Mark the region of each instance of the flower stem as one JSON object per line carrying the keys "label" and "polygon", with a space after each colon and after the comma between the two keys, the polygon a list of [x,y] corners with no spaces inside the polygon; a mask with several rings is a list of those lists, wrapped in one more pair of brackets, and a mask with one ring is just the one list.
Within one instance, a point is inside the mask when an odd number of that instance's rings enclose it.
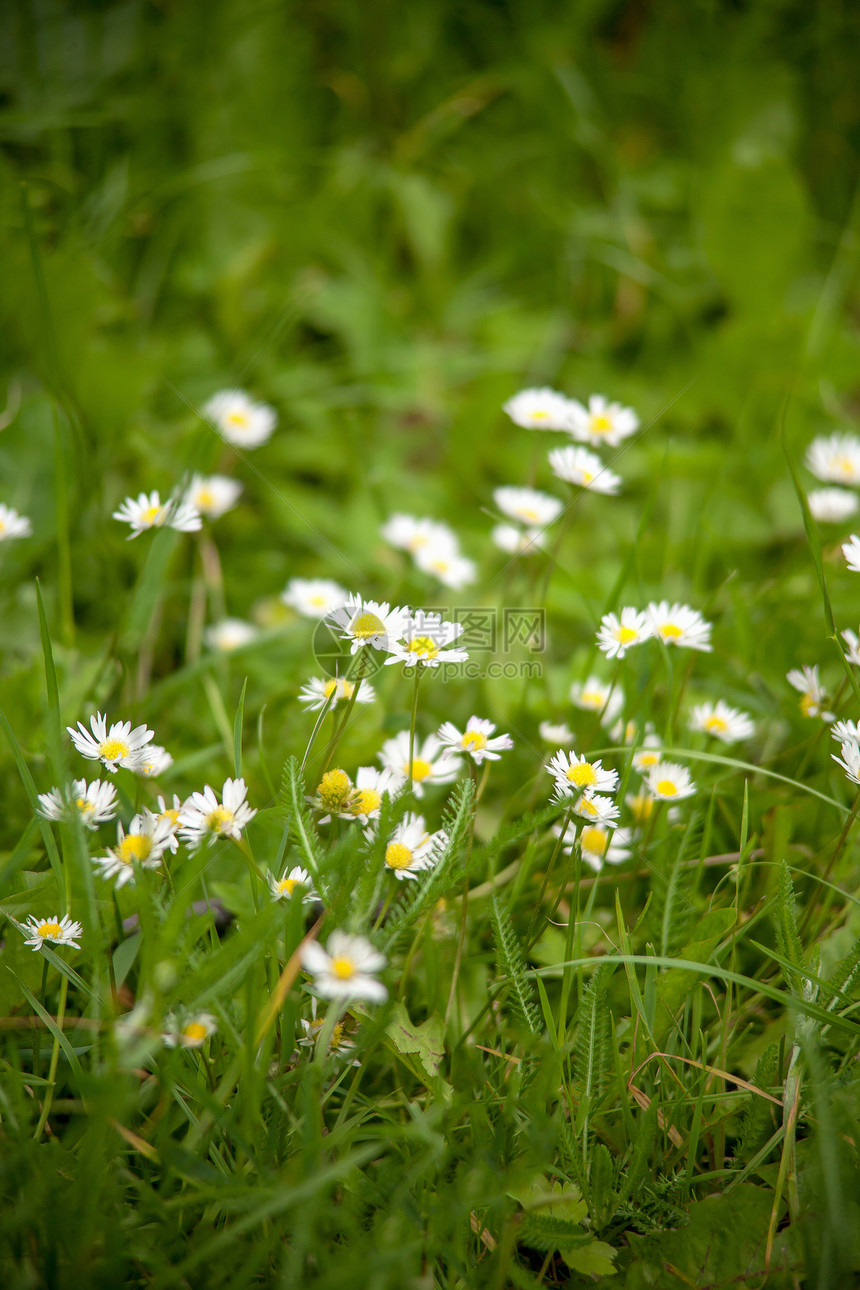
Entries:
{"label": "flower stem", "polygon": [[416,665],[414,682],[413,697],[410,726],[409,749],[409,781],[410,791],[413,787],[413,774],[415,731],[416,727],[418,706],[419,688],[422,671],[421,667]]}

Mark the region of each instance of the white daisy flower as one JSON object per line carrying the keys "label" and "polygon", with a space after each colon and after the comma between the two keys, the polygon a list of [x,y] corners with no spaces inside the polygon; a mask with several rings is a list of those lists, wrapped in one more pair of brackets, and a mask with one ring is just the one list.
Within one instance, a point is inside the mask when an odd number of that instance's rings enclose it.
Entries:
{"label": "white daisy flower", "polygon": [[390,653],[398,649],[397,642],[403,637],[410,611],[405,607],[392,607],[386,602],[366,601],[359,596],[351,596],[343,606],[328,614],[327,618],[333,627],[340,629],[342,638],[352,641],[350,653],[354,654],[365,646]]}
{"label": "white daisy flower", "polygon": [[857,512],[859,503],[856,495],[848,490],[834,487],[809,491],[807,498],[809,509],[814,519],[821,523],[841,523]]}
{"label": "white daisy flower", "polygon": [[853,739],[841,743],[841,757],[831,753],[832,758],[843,768],[849,781],[860,786],[860,747]]}
{"label": "white daisy flower", "polygon": [[206,477],[194,473],[185,496],[187,501],[203,516],[211,520],[218,519],[235,506],[243,490],[241,483],[227,476],[217,474]]}
{"label": "white daisy flower", "polygon": [[305,868],[296,866],[286,872],[279,880],[272,871],[268,873],[267,878],[273,900],[291,899],[298,894],[303,904],[314,903],[318,898],[311,876]]}
{"label": "white daisy flower", "polygon": [[649,603],[646,610],[653,634],[661,639],[665,644],[708,652],[712,649],[710,638],[712,626],[699,612],[686,605],[662,601]]}
{"label": "white daisy flower", "polygon": [[[610,796],[586,793],[581,796],[572,808],[573,813],[586,820],[591,824],[605,828],[612,828],[620,815],[620,809]],[[570,797],[563,787],[557,783],[555,792],[550,800],[570,807]]]}
{"label": "white daisy flower", "polygon": [[225,618],[213,624],[204,631],[204,640],[208,647],[218,652],[229,653],[248,644],[258,636],[258,629],[252,624],[244,620],[233,618]]}
{"label": "white daisy flower", "polygon": [[539,736],[546,743],[561,746],[573,744],[575,736],[570,730],[566,723],[555,723],[544,721],[539,724]]}
{"label": "white daisy flower", "polygon": [[224,782],[220,803],[213,789],[207,784],[202,792],[193,792],[182,806],[179,819],[179,837],[194,849],[207,839],[227,837],[238,841],[242,831],[257,813],[255,808],[251,808],[246,804],[247,787],[243,778],[229,779]]}
{"label": "white daisy flower", "polygon": [[848,567],[851,571],[860,572],[860,538],[855,534],[851,534],[849,542],[842,544],[842,551],[845,556]]}
{"label": "white daisy flower", "polygon": [[443,620],[440,614],[418,610],[408,612],[403,621],[400,640],[391,642],[388,647],[391,656],[385,660],[385,666],[402,662],[407,669],[420,665],[424,668],[436,668],[442,663],[456,663],[468,661],[468,651],[451,647],[465,629],[463,624]]}
{"label": "white daisy flower", "polygon": [[378,770],[373,767],[360,767],[357,772],[351,794],[343,809],[338,812],[341,818],[358,820],[364,824],[379,817],[384,794],[394,797],[403,785],[403,779],[387,769]]}
{"label": "white daisy flower", "polygon": [[618,828],[614,831],[601,825],[593,824],[576,825],[575,821],[570,821],[563,833],[561,824],[552,825],[552,831],[556,837],[563,837],[562,849],[566,854],[570,854],[578,835],[583,860],[594,872],[599,872],[605,864],[621,864],[630,858],[633,839],[632,830]]}
{"label": "white daisy flower", "polygon": [[562,431],[567,429],[569,418],[569,408],[570,400],[563,395],[549,388],[528,388],[519,392],[503,405],[503,410],[515,424],[524,428]]}
{"label": "white daisy flower", "polygon": [[203,413],[216,427],[227,442],[241,448],[255,448],[267,442],[276,428],[278,421],[277,413],[271,406],[252,400],[245,391],[235,389],[217,392],[205,405]]}
{"label": "white daisy flower", "polygon": [[386,959],[364,937],[335,930],[330,936],[326,949],[314,941],[304,942],[300,951],[302,966],[314,976],[314,988],[320,996],[326,998],[361,999],[379,1003],[384,1002],[388,995],[386,987],[374,978],[386,965]]}
{"label": "white daisy flower", "polygon": [[687,769],[675,763],[661,761],[657,766],[653,767],[647,777],[647,788],[651,795],[657,800],[679,800],[691,796],[697,791]]}
{"label": "white daisy flower", "polygon": [[54,787],[47,793],[39,794],[39,813],[48,819],[57,821],[70,819],[73,811],[78,813],[83,824],[90,830],[95,830],[100,823],[107,822],[115,817],[117,806],[116,788],[108,782],[96,780],[87,785],[86,779],[72,780],[70,791]]}
{"label": "white daisy flower", "polygon": [[134,768],[136,773],[148,778],[156,778],[170,767],[173,763],[173,757],[164,747],[152,744],[145,749],[145,755],[142,761]]}
{"label": "white daisy flower", "polygon": [[[307,711],[319,711],[328,703],[331,710],[340,703],[348,702],[352,699],[355,689],[355,682],[342,678],[322,678],[312,677],[300,688],[299,701]],[[372,703],[377,697],[373,686],[367,681],[363,681],[355,700],[356,704]]]}
{"label": "white daisy flower", "polygon": [[292,578],[279,598],[284,603],[303,616],[311,618],[323,618],[344,606],[350,600],[350,593],[339,584],[329,579],[314,579]]}
{"label": "white daisy flower", "polygon": [[[298,1023],[302,1030],[302,1035],[295,1040],[299,1048],[315,1048],[325,1023],[325,1018],[318,1018],[318,999],[311,995],[311,1005],[312,1015],[311,1020],[299,1018]],[[341,1057],[353,1054],[356,1046],[347,1032],[343,1021],[338,1021],[333,1028],[329,1045],[329,1055]],[[353,1065],[360,1065],[357,1060]]]}
{"label": "white daisy flower", "polygon": [[460,589],[475,582],[477,574],[477,567],[474,561],[463,556],[458,551],[450,552],[438,547],[427,547],[419,550],[415,555],[415,563],[420,570],[432,576],[444,585],[453,589]]}
{"label": "white daisy flower", "polygon": [[645,641],[654,633],[647,613],[628,606],[622,609],[620,619],[614,612],[603,615],[597,635],[597,645],[607,658],[616,658],[623,659],[628,649]]}
{"label": "white daisy flower", "polygon": [[662,755],[661,740],[651,727],[644,733],[641,745],[632,756],[632,766],[641,773],[647,774],[653,766],[659,764]]}
{"label": "white daisy flower", "polygon": [[497,507],[504,515],[523,524],[542,528],[556,520],[565,506],[562,501],[548,494],[529,488],[505,486],[495,489],[493,495]]}
{"label": "white daisy flower", "polygon": [[408,812],[395,829],[386,847],[384,862],[398,880],[417,878],[419,873],[434,868],[448,841],[447,833],[441,830],[431,834],[426,831],[424,817]]}
{"label": "white daisy flower", "polygon": [[854,722],[850,720],[841,720],[834,723],[830,728],[832,737],[839,743],[849,742],[860,743],[860,724]]}
{"label": "white daisy flower", "polygon": [[578,757],[573,750],[567,751],[560,749],[544,767],[555,778],[557,788],[565,797],[577,792],[593,793],[614,792],[618,784],[618,772],[614,770],[604,770],[600,760],[589,762],[584,755]]}
{"label": "white daisy flower", "polygon": [[32,525],[30,519],[20,514],[14,509],[0,503],[0,541],[32,536]]}
{"label": "white daisy flower", "polygon": [[513,748],[513,741],[508,734],[494,736],[496,725],[488,720],[473,715],[468,721],[463,734],[450,722],[443,723],[438,732],[439,741],[450,749],[446,755],[451,756],[451,750],[470,755],[476,764],[480,764],[485,760],[498,760],[502,751]]}
{"label": "white daisy flower", "polygon": [[615,448],[636,432],[640,424],[636,412],[616,402],[609,402],[603,395],[592,395],[589,399],[587,408],[575,400],[570,400],[566,428],[573,438],[596,446],[605,445]]}
{"label": "white daisy flower", "polygon": [[207,1012],[202,1012],[193,1015],[181,1024],[172,1014],[165,1018],[165,1030],[162,1034],[162,1039],[166,1047],[199,1048],[217,1029],[217,1022],[213,1015]]}
{"label": "white daisy flower", "polygon": [[417,518],[403,513],[394,513],[380,529],[382,538],[393,547],[404,550],[415,556],[421,551],[432,549],[455,554],[459,551],[458,539],[453,531],[445,524],[428,517]]}
{"label": "white daisy flower", "polygon": [[546,535],[542,529],[531,527],[523,529],[507,524],[500,524],[493,527],[490,537],[492,541],[500,550],[512,555],[525,555],[534,554],[545,547],[546,541]]}
{"label": "white daisy flower", "polygon": [[730,706],[721,699],[714,703],[706,703],[694,706],[691,710],[688,723],[690,729],[706,733],[728,744],[749,738],[755,733],[755,726],[748,714]]}
{"label": "white daisy flower", "polygon": [[79,720],[77,730],[71,727],[66,728],[77,751],[87,759],[100,760],[112,774],[120,767],[138,770],[148,756],[147,744],[154,738],[154,732],[142,725],[132,729],[131,722],[115,722],[107,730],[105,716],[98,713],[90,719],[91,734]]}
{"label": "white daisy flower", "polygon": [[811,666],[803,665],[801,669],[791,669],[786,676],[787,682],[801,694],[800,707],[804,716],[821,718],[826,722],[833,722],[834,714],[823,710],[828,697],[820,682],[817,665]]}
{"label": "white daisy flower", "polygon": [[146,869],[156,869],[175,832],[175,825],[170,819],[154,815],[151,811],[146,809],[133,817],[126,833],[121,822],[117,823],[117,845],[109,850],[106,855],[92,859],[104,880],[114,879],[117,889],[134,881],[134,864]]}
{"label": "white daisy flower", "polygon": [[61,917],[58,915],[40,919],[32,915],[25,924],[16,924],[26,937],[25,944],[35,951],[41,950],[47,943],[53,947],[62,945],[80,949],[79,939],[82,935],[83,930],[81,922],[74,921],[67,915]]}
{"label": "white daisy flower", "polygon": [[599,713],[601,724],[608,727],[616,720],[624,704],[623,692],[603,682],[596,677],[591,676],[583,683],[574,683],[571,687],[569,697],[572,704],[581,709]]}
{"label": "white daisy flower", "polygon": [[176,530],[187,532],[200,530],[202,526],[202,516],[186,498],[173,498],[161,503],[159,491],[148,494],[141,492],[137,498],[127,497],[116,511],[112,513],[112,518],[130,525],[132,530],[127,540],[132,540],[144,531],[166,525]]}
{"label": "white daisy flower", "polygon": [[[462,768],[459,757],[448,755],[437,735],[431,734],[422,742],[415,740],[412,770],[412,790],[417,798],[422,798],[426,787],[449,783],[456,779]],[[399,781],[407,781],[409,774],[409,731],[402,731],[384,744],[378,755],[384,767],[391,771]]]}
{"label": "white daisy flower", "polygon": [[156,817],[159,822],[164,824],[170,831],[166,841],[166,847],[175,854],[178,850],[179,843],[177,835],[179,826],[179,818],[182,806],[182,801],[178,795],[174,793],[171,806],[167,805],[165,798],[161,794],[157,798],[158,812]]}
{"label": "white daisy flower", "polygon": [[825,482],[854,486],[860,484],[860,440],[855,435],[844,433],[835,433],[828,436],[819,436],[809,445],[806,456],[807,467],[816,477]]}
{"label": "white daisy flower", "polygon": [[849,629],[845,629],[840,634],[845,642],[847,647],[845,651],[845,656],[848,661],[856,666],[860,666],[860,637]]}
{"label": "white daisy flower", "polygon": [[585,448],[568,446],[550,451],[548,458],[551,469],[558,478],[574,486],[609,495],[617,494],[622,482],[621,477],[609,470],[598,456]]}

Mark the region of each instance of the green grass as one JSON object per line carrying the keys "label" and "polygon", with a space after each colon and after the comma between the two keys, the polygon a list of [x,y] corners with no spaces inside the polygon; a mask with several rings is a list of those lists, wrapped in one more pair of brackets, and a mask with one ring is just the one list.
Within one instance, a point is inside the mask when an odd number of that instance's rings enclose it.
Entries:
{"label": "green grass", "polygon": [[[818,663],[838,717],[860,719],[860,691],[837,634],[858,627],[858,582],[839,550],[851,530],[811,520],[804,452],[814,435],[857,428],[859,96],[854,55],[860,19],[841,4],[429,3],[156,5],[124,3],[10,7],[0,61],[0,237],[4,258],[0,500],[32,518],[33,537],[0,543],[0,938],[0,1283],[11,1290],[40,1286],[469,1288],[698,1286],[846,1287],[860,1274],[858,1223],[860,866],[853,796],[824,721],[802,715],[787,670]],[[312,626],[277,598],[291,577],[325,577],[392,605],[546,609],[546,648],[475,655],[482,662],[539,663],[539,675],[421,680],[416,739],[478,713],[515,740],[488,771],[386,806],[376,843],[351,822],[322,823],[312,799],[324,768],[372,766],[384,741],[411,726],[415,688],[399,666],[375,673],[376,702],[326,714],[317,736],[296,695],[316,669]],[[119,817],[242,774],[257,812],[242,841],[178,852],[117,891],[91,864],[114,842],[114,825],[51,824],[35,814],[36,794],[97,770],[75,752],[64,730],[97,711],[150,726],[175,761],[155,782],[118,771]],[[598,873],[558,848],[541,721],[568,722],[580,751],[621,772],[620,803],[640,782],[627,747],[567,697],[593,671],[625,692],[624,719],[653,726],[698,791],[636,832],[631,858]],[[515,428],[500,407],[516,390],[545,383],[581,399],[598,390],[638,410],[644,431],[608,460],[624,480],[620,497],[578,496],[538,557],[511,561],[490,544],[495,487],[530,484],[570,500],[545,458],[564,438]],[[312,1005],[297,947],[338,928],[367,935],[385,956],[386,1003],[318,1008],[356,1044],[344,1058],[299,1044]],[[125,497],[218,470],[243,482],[240,504],[199,534],[128,532],[110,516]],[[606,665],[593,645],[603,613],[664,598],[689,602],[714,624],[712,654],[645,645]],[[380,539],[379,526],[396,510],[448,522],[480,571],[473,587],[448,592]],[[233,385],[277,407],[280,426],[265,447],[234,453],[199,414],[207,398]],[[449,836],[439,864],[411,884],[383,872],[384,840],[408,807]],[[729,749],[687,729],[690,704],[721,698],[752,714],[755,737]],[[30,952],[15,924],[60,912],[83,923],[81,947]],[[265,876],[300,864],[311,872],[322,903],[272,902]],[[165,1018],[204,1011],[218,1028],[199,1050],[163,1045]],[[203,629],[227,614],[255,622],[258,637],[228,656],[204,646]]]}

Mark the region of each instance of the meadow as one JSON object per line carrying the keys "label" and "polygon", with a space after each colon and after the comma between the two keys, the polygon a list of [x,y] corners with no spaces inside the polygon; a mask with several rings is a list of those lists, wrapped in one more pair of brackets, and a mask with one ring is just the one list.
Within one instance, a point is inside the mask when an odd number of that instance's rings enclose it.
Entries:
{"label": "meadow", "polygon": [[48,1287],[469,1289],[853,1286],[860,1280],[860,1015],[860,393],[857,12],[838,3],[570,0],[167,3],[8,4],[0,53],[0,239],[5,261],[0,372],[0,1283],[7,1290]]}

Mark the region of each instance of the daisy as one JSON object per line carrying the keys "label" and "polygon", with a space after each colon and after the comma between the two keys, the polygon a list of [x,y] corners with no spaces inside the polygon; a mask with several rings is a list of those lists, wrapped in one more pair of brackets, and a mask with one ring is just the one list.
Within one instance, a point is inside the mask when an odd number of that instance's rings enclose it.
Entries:
{"label": "daisy", "polygon": [[454,589],[460,589],[473,583],[477,575],[477,567],[475,562],[463,556],[458,551],[451,552],[435,547],[420,549],[415,556],[415,563],[421,571],[431,575],[444,585]]}
{"label": "daisy", "polygon": [[566,428],[574,439],[596,446],[605,445],[616,448],[639,428],[639,419],[634,411],[616,402],[610,403],[603,395],[592,395],[589,399],[587,409],[574,399],[570,401]]}
{"label": "daisy", "polygon": [[92,858],[102,877],[107,880],[114,879],[117,889],[135,881],[134,864],[146,869],[156,869],[175,832],[175,825],[171,820],[155,815],[146,809],[133,817],[126,833],[120,821],[117,826],[117,845],[109,850],[107,855]]}
{"label": "daisy", "polygon": [[127,540],[132,540],[145,530],[167,526],[179,531],[198,531],[202,526],[202,516],[186,498],[169,499],[162,504],[159,492],[156,490],[149,494],[141,492],[137,498],[127,497],[116,511],[112,513],[112,518],[129,524],[132,530]]}
{"label": "daisy", "polygon": [[179,819],[180,828],[179,835],[190,847],[195,848],[208,839],[225,836],[238,841],[242,831],[257,813],[255,808],[251,808],[246,804],[247,787],[243,778],[229,779],[224,782],[220,802],[212,788],[207,784],[202,792],[193,792],[182,807]]}
{"label": "daisy", "polygon": [[816,477],[825,482],[854,486],[860,484],[860,439],[851,434],[835,433],[828,436],[819,436],[809,445],[806,456],[807,467]]}
{"label": "daisy", "polygon": [[[448,783],[456,779],[461,769],[461,763],[458,757],[445,754],[441,741],[436,734],[430,734],[421,744],[416,738],[412,767],[412,790],[417,798],[423,797],[426,787]],[[391,771],[401,782],[409,779],[409,731],[402,731],[384,744],[378,756],[384,767]]]}
{"label": "daisy", "polygon": [[352,794],[342,810],[338,812],[341,818],[356,819],[364,824],[379,817],[384,794],[394,797],[403,784],[403,780],[388,769],[378,770],[373,767],[360,767],[356,773]]}
{"label": "daisy", "polygon": [[633,838],[632,831],[625,829],[617,829],[613,831],[601,825],[585,824],[579,827],[571,820],[563,833],[561,824],[552,825],[552,832],[558,837],[563,837],[562,848],[565,853],[570,854],[578,835],[582,859],[597,873],[605,863],[614,865],[622,863],[630,857]]}
{"label": "daisy", "polygon": [[543,530],[531,527],[523,529],[507,524],[501,524],[493,527],[490,537],[493,543],[501,550],[512,555],[523,555],[534,554],[545,546],[546,536]]}
{"label": "daisy", "polygon": [[[304,1048],[315,1048],[322,1030],[325,1024],[325,1018],[318,1018],[318,999],[311,995],[311,1004],[312,1016],[310,1021],[299,1017],[299,1025],[303,1031],[302,1036],[297,1039],[297,1047]],[[347,1056],[354,1052],[356,1045],[348,1035],[343,1021],[338,1021],[333,1028],[329,1045],[329,1055],[336,1056]],[[361,1064],[356,1061],[354,1065]]]}
{"label": "daisy", "polygon": [[267,874],[268,883],[272,897],[276,901],[284,899],[292,899],[295,893],[299,895],[303,904],[314,903],[318,898],[309,871],[299,866],[295,866],[278,880],[272,872]]}
{"label": "daisy", "polygon": [[323,618],[346,604],[350,597],[346,589],[330,579],[312,579],[292,578],[279,598],[287,605],[303,616],[313,618]]}
{"label": "daisy", "polygon": [[162,1040],[167,1047],[199,1048],[217,1029],[217,1021],[210,1013],[202,1012],[192,1016],[180,1026],[175,1017],[169,1015],[165,1020],[165,1031],[162,1035]]}
{"label": "daisy", "polygon": [[493,496],[497,507],[504,515],[525,525],[544,527],[554,521],[563,509],[563,502],[552,496],[530,488],[500,487],[495,490]]}
{"label": "daisy", "polygon": [[528,388],[519,392],[503,405],[503,411],[511,418],[514,423],[523,428],[561,431],[567,429],[570,413],[570,400],[563,395],[549,388]]}
{"label": "daisy", "polygon": [[624,693],[591,675],[584,683],[574,683],[571,687],[569,697],[572,704],[578,708],[599,713],[601,724],[608,727],[616,720],[624,704]]}
{"label": "daisy", "polygon": [[846,659],[854,665],[860,666],[860,637],[849,629],[845,629],[840,633],[847,646],[845,653]]}
{"label": "daisy", "polygon": [[854,722],[849,720],[841,720],[836,722],[830,727],[832,736],[836,741],[841,743],[848,742],[860,743],[860,724]]}
{"label": "daisy", "polygon": [[841,743],[841,758],[835,754],[831,754],[832,758],[843,768],[849,781],[860,786],[860,747],[853,739]]}
{"label": "daisy", "polygon": [[570,745],[574,742],[574,735],[570,730],[566,723],[553,723],[547,721],[539,723],[539,737],[547,743],[561,746]]}
{"label": "daisy", "polygon": [[608,658],[624,658],[628,649],[645,641],[654,633],[647,614],[629,606],[622,609],[620,619],[614,612],[603,615],[597,635],[597,645]]}
{"label": "daisy", "polygon": [[641,827],[647,824],[653,813],[655,799],[646,792],[629,795],[625,798],[625,803],[630,811],[636,825]]}
{"label": "daisy", "polygon": [[107,729],[105,716],[98,713],[90,719],[91,734],[79,720],[77,729],[66,727],[77,751],[86,758],[101,761],[109,772],[115,773],[119,766],[137,771],[149,755],[146,746],[154,738],[154,732],[142,725],[132,729],[130,722],[115,722]]}
{"label": "daisy", "polygon": [[855,494],[840,488],[824,488],[809,492],[807,500],[811,514],[816,521],[823,523],[840,523],[856,513],[860,504]]}
{"label": "daisy", "polygon": [[720,699],[715,704],[707,703],[695,706],[691,710],[688,723],[690,729],[703,732],[716,738],[727,744],[749,738],[755,733],[755,726],[749,715],[730,706]]}
{"label": "daisy", "polygon": [[468,651],[450,648],[465,629],[463,624],[443,620],[440,614],[417,610],[409,612],[403,621],[400,640],[391,642],[388,647],[391,656],[384,661],[386,665],[402,662],[407,669],[420,665],[424,668],[436,668],[442,663],[456,663],[468,661]]}
{"label": "daisy", "polygon": [[578,487],[609,495],[617,494],[622,482],[621,477],[607,468],[599,457],[585,448],[576,448],[570,446],[549,451],[548,460],[553,473],[562,480]]}
{"label": "daisy", "polygon": [[117,807],[116,790],[112,784],[97,779],[88,785],[85,779],[72,780],[71,791],[53,788],[47,793],[37,795],[40,805],[38,810],[45,818],[57,821],[69,819],[72,811],[77,811],[84,826],[94,831],[100,823],[112,820],[115,816]]}
{"label": "daisy", "polygon": [[634,753],[632,759],[632,765],[639,772],[645,774],[649,772],[651,768],[660,762],[662,753],[660,737],[651,729],[646,729],[640,746]]}
{"label": "daisy", "polygon": [[493,736],[496,725],[488,720],[473,716],[468,721],[464,732],[460,733],[452,722],[444,722],[437,734],[441,742],[449,748],[448,757],[453,749],[471,756],[476,764],[480,764],[485,760],[500,760],[500,752],[513,748],[513,741],[508,734]]}
{"label": "daisy", "polygon": [[304,968],[313,975],[315,990],[322,998],[365,999],[371,1002],[384,1002],[388,994],[386,987],[374,978],[386,965],[386,959],[363,937],[335,930],[329,938],[326,949],[314,941],[305,942],[301,947],[301,961]]}
{"label": "daisy", "polygon": [[229,389],[217,393],[208,401],[203,410],[203,415],[210,420],[228,443],[241,448],[255,448],[267,442],[277,425],[278,419],[276,411],[266,404],[253,401],[243,390]]}
{"label": "daisy", "polygon": [[842,551],[845,556],[848,567],[851,571],[860,572],[860,538],[855,534],[851,534],[849,542],[842,544]]}
{"label": "daisy", "polygon": [[679,800],[693,795],[696,791],[696,786],[691,780],[689,772],[686,768],[672,762],[662,762],[652,768],[647,777],[647,788],[654,798],[660,800]]}
{"label": "daisy", "polygon": [[708,652],[712,649],[710,638],[713,625],[706,621],[699,612],[686,605],[675,603],[670,605],[668,601],[649,602],[646,610],[652,629],[652,633],[660,638],[664,644]]}
{"label": "daisy", "polygon": [[555,778],[557,788],[565,797],[576,792],[596,793],[616,791],[618,783],[618,772],[614,770],[603,770],[601,760],[590,762],[583,756],[577,756],[573,750],[568,752],[560,749],[544,767]]}
{"label": "daisy", "polygon": [[0,503],[0,541],[32,536],[32,525],[30,519],[20,514],[14,509]]}
{"label": "daisy", "polygon": [[403,635],[410,611],[404,607],[393,608],[386,602],[365,601],[359,596],[351,596],[345,604],[327,615],[327,621],[335,628],[340,630],[342,639],[351,641],[350,653],[354,654],[366,646],[386,652],[392,652]]}
{"label": "daisy", "polygon": [[173,764],[173,757],[164,747],[152,744],[146,748],[144,760],[135,769],[137,773],[148,778],[156,778]]}
{"label": "daisy", "polygon": [[415,556],[420,551],[429,549],[446,550],[456,554],[459,548],[457,537],[447,525],[427,517],[417,518],[407,514],[395,513],[386,522],[380,530],[382,538],[395,548],[404,550]]}
{"label": "daisy", "polygon": [[[619,816],[620,810],[616,803],[609,797],[604,795],[583,794],[572,808],[573,813],[588,821],[592,825],[607,828],[613,827]],[[569,807],[570,803],[569,795],[557,784],[555,792],[551,799],[552,802],[563,803]]]}
{"label": "daisy", "polygon": [[53,946],[65,945],[80,949],[79,940],[83,931],[82,924],[65,915],[61,918],[57,915],[42,919],[32,915],[27,923],[17,925],[26,938],[25,944],[35,951],[39,951],[46,944]]}
{"label": "daisy", "polygon": [[204,641],[213,650],[224,653],[229,653],[248,644],[257,637],[258,632],[255,626],[243,620],[235,618],[225,618],[207,628],[204,634]]}
{"label": "daisy", "polygon": [[827,700],[827,695],[820,682],[818,672],[818,665],[811,666],[803,665],[801,669],[792,669],[787,673],[786,678],[789,684],[801,693],[800,708],[804,716],[813,717],[820,717],[827,722],[834,721],[834,714],[825,711],[824,706]]}
{"label": "daisy", "polygon": [[167,806],[165,798],[159,794],[157,798],[158,812],[156,819],[168,827],[170,831],[166,841],[166,846],[171,852],[177,853],[179,844],[177,835],[179,826],[179,818],[182,806],[182,801],[178,795],[174,793],[172,806]]}
{"label": "daisy", "polygon": [[339,814],[347,809],[354,792],[354,786],[348,774],[341,768],[334,768],[324,773],[317,787],[316,794],[311,800],[312,806],[330,813],[320,823],[327,822],[331,814]]}
{"label": "daisy", "polygon": [[[342,678],[331,678],[325,679],[313,677],[299,691],[299,701],[307,711],[319,711],[328,703],[331,709],[343,702],[350,702],[355,691],[355,682]],[[355,699],[356,704],[364,704],[374,702],[376,695],[373,686],[364,680]]]}
{"label": "daisy", "polygon": [[243,488],[242,484],[224,475],[214,475],[206,477],[196,474],[192,477],[185,496],[187,501],[203,516],[212,520],[219,518],[235,506]]}
{"label": "daisy", "polygon": [[384,862],[398,880],[415,879],[420,872],[434,868],[448,841],[448,834],[440,830],[433,834],[427,833],[423,816],[407,813],[392,834],[385,851]]}

